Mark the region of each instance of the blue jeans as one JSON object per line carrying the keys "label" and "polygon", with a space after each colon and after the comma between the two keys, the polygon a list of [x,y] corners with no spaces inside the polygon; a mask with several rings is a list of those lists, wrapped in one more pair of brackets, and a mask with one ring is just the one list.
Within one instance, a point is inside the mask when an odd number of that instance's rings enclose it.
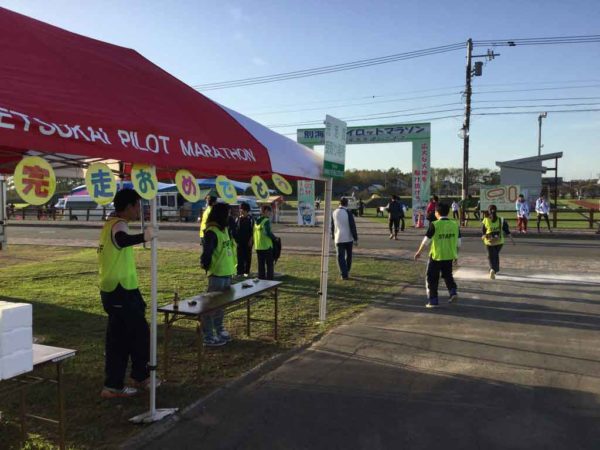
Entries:
{"label": "blue jeans", "polygon": [[[202,325],[205,338],[210,338],[224,330],[223,324],[224,318],[224,312],[222,309],[216,311],[209,315],[202,316]],[[207,292],[224,291],[230,288],[231,282],[231,277],[208,276],[208,287]]]}
{"label": "blue jeans", "polygon": [[342,278],[348,278],[351,267],[352,261],[352,254],[353,242],[337,243],[336,245],[337,255],[337,259],[338,265]]}

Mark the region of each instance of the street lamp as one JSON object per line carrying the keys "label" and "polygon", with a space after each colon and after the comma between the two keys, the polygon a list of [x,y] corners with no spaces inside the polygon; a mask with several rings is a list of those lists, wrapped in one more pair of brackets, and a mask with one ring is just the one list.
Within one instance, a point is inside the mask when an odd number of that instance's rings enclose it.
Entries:
{"label": "street lamp", "polygon": [[538,141],[538,156],[542,155],[541,154],[541,150],[542,146],[541,141],[542,119],[545,118],[547,118],[547,112],[542,112],[544,113],[540,113],[538,117],[539,126]]}

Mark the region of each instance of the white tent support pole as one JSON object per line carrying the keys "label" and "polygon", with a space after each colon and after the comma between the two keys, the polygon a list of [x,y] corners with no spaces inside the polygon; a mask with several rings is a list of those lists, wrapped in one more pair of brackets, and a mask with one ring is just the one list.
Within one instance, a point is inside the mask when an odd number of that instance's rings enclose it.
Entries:
{"label": "white tent support pole", "polygon": [[7,193],[6,184],[6,179],[4,175],[0,175],[0,250],[5,249],[7,241],[6,236],[6,224],[7,216],[6,217],[7,206],[6,197]]}
{"label": "white tent support pole", "polygon": [[330,178],[325,181],[325,203],[323,225],[321,264],[320,292],[319,313],[319,321],[323,323],[326,321],[327,315],[327,296],[329,263],[330,243],[332,213],[331,209],[332,197],[333,179]]}
{"label": "white tent support pole", "polygon": [[[150,414],[154,415],[156,411],[156,376],[157,354],[157,253],[158,239],[156,235],[151,242],[151,319],[150,342]],[[157,232],[157,196],[151,200],[151,225]],[[142,209],[142,217],[144,213]]]}
{"label": "white tent support pole", "polygon": [[[152,239],[151,246],[151,314],[150,337],[150,392],[149,399],[150,407],[148,412],[141,414],[130,419],[132,423],[149,423],[158,421],[176,412],[178,408],[160,409],[156,410],[156,390],[157,386],[156,377],[157,355],[157,255],[158,239],[156,236]],[[150,203],[151,224],[157,234],[157,199],[155,196]]]}

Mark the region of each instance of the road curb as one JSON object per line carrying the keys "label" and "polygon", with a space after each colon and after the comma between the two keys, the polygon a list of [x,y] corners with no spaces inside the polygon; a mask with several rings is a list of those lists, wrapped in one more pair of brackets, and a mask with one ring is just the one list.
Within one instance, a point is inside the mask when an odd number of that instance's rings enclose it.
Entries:
{"label": "road curb", "polygon": [[311,339],[311,341],[298,347],[293,348],[283,353],[274,356],[270,358],[231,381],[202,397],[193,403],[180,410],[179,412],[159,422],[147,426],[141,431],[121,444],[119,448],[123,450],[132,450],[143,449],[154,440],[170,431],[182,421],[188,420],[197,415],[211,402],[216,401],[226,396],[229,392],[248,385],[257,380],[267,373],[276,369],[295,356],[310,348],[327,334],[334,329],[325,332],[321,332]]}

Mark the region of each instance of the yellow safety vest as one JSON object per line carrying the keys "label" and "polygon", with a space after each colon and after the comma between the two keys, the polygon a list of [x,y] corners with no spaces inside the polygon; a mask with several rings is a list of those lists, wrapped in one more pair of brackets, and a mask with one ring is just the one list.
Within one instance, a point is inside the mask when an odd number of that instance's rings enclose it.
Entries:
{"label": "yellow safety vest", "polygon": [[[483,239],[485,245],[489,246],[493,246],[500,245],[504,244],[503,219],[498,216],[496,222],[492,222],[490,218],[485,217],[482,222],[486,229],[486,235]],[[491,239],[486,236],[493,233],[499,237]]]}
{"label": "yellow safety vest", "polygon": [[227,230],[221,231],[217,226],[210,226],[205,230],[214,232],[217,237],[218,242],[212,256],[208,272],[208,276],[230,276],[236,273],[237,256],[236,255],[234,242],[231,238]]}
{"label": "yellow safety vest", "polygon": [[118,217],[107,220],[103,227],[100,237],[99,246],[97,250],[99,266],[99,280],[100,290],[104,292],[111,292],[115,290],[119,284],[125,289],[132,290],[138,288],[138,281],[133,250],[132,246],[120,249],[114,245],[112,237],[112,229],[115,224],[124,220]]}
{"label": "yellow safety vest", "polygon": [[203,212],[200,227],[199,234],[200,238],[203,238],[207,223],[208,217],[212,209],[212,206],[207,206]]}
{"label": "yellow safety vest", "polygon": [[430,253],[431,258],[436,261],[444,261],[457,259],[458,255],[458,248],[459,226],[455,221],[446,219],[432,221],[435,231],[432,239],[432,243]]}
{"label": "yellow safety vest", "polygon": [[254,225],[253,232],[254,243],[256,250],[267,250],[273,247],[273,243],[271,238],[265,234],[265,225],[270,219],[264,218],[259,224],[257,220]]}

